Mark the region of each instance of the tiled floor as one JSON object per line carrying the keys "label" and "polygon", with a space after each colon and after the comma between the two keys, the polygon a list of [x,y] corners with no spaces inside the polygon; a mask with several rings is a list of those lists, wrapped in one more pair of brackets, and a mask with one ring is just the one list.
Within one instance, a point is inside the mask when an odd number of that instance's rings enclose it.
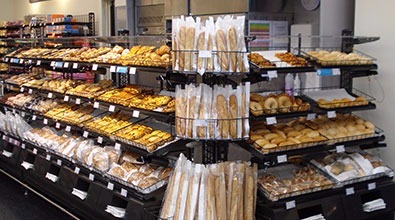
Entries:
{"label": "tiled floor", "polygon": [[25,195],[25,189],[20,185],[2,173],[0,173],[0,220],[53,220],[67,220],[72,219],[60,210],[51,204],[36,195],[32,191]]}

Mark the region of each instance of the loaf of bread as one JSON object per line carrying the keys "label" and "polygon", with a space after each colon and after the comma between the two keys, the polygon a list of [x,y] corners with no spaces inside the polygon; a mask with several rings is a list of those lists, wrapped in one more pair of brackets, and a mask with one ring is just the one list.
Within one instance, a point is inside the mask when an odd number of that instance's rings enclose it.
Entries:
{"label": "loaf of bread", "polygon": [[217,112],[218,120],[219,118],[218,125],[219,133],[221,138],[228,138],[229,134],[229,114],[227,108],[227,101],[224,95],[218,95],[216,98]]}
{"label": "loaf of bread", "polygon": [[237,127],[238,119],[237,121],[238,115],[238,103],[236,95],[231,95],[229,98],[229,107],[230,123],[229,129],[230,137],[233,138],[237,138]]}
{"label": "loaf of bread", "polygon": [[[197,44],[197,50],[203,50],[207,49],[205,47],[205,33],[204,31],[202,32],[198,35]],[[198,67],[197,65],[198,70],[200,70],[204,68],[204,58],[198,58]]]}
{"label": "loaf of bread", "polygon": [[237,37],[236,30],[233,26],[229,28],[228,33],[229,51],[230,51],[229,55],[230,65],[230,71],[232,72],[236,72],[237,68],[237,58],[236,60],[237,54]]}
{"label": "loaf of bread", "polygon": [[220,64],[221,70],[222,71],[228,71],[229,64],[228,57],[228,53],[225,51],[229,51],[227,49],[227,40],[226,35],[224,31],[220,29],[221,30],[217,30],[216,35],[216,42],[218,53],[218,63]]}
{"label": "loaf of bread", "polygon": [[187,33],[186,28],[185,26],[181,26],[178,33],[178,44],[180,53],[179,54],[179,67],[180,71],[183,71],[185,66],[185,55],[184,51],[186,50],[186,37]]}
{"label": "loaf of bread", "polygon": [[194,49],[195,41],[195,29],[194,27],[190,27],[187,29],[185,49],[189,52],[186,52],[185,55],[185,69],[189,71],[193,70],[192,69],[192,62],[194,61],[193,58],[194,53],[189,51],[195,50]]}

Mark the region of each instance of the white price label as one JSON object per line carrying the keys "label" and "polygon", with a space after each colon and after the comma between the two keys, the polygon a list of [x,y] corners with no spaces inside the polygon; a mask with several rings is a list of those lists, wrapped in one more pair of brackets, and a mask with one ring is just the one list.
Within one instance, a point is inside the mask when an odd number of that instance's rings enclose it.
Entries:
{"label": "white price label", "polygon": [[132,116],[136,118],[139,118],[140,112],[136,110],[134,110]]}
{"label": "white price label", "polygon": [[115,106],[114,105],[110,105],[109,108],[109,112],[114,112],[115,110]]}
{"label": "white price label", "polygon": [[55,126],[57,129],[60,129],[61,125],[58,121]]}
{"label": "white price label", "polygon": [[35,115],[34,116],[33,114],[32,119],[34,122],[37,118],[37,116]]}
{"label": "white price label", "polygon": [[28,91],[29,94],[32,94],[33,92],[32,88],[31,90],[30,88]]}
{"label": "white price label", "polygon": [[2,152],[2,155],[8,158],[10,158],[14,155],[13,154],[12,152],[9,152],[5,150]]}
{"label": "white price label", "polygon": [[41,65],[41,60],[38,60],[36,64],[37,66]]}
{"label": "white price label", "polygon": [[64,68],[69,68],[69,62],[65,62],[64,64]]}
{"label": "white price label", "polygon": [[57,164],[58,166],[62,166],[62,160],[58,159],[57,160]]}
{"label": "white price label", "polygon": [[43,121],[43,124],[47,125],[48,123],[48,119],[45,118]]}
{"label": "white price label", "polygon": [[123,197],[127,197],[128,193],[128,191],[122,188],[121,190],[121,194]]}
{"label": "white price label", "polygon": [[349,187],[351,188],[346,188],[346,195],[349,196],[347,195],[351,195],[355,194],[354,187]]}
{"label": "white price label", "polygon": [[48,93],[48,98],[53,98],[53,93],[49,92],[51,93]]}
{"label": "white price label", "polygon": [[25,117],[26,115],[26,113],[22,111],[21,114],[22,117]]}
{"label": "white price label", "polygon": [[115,147],[114,145],[115,150],[120,150],[121,144],[117,143],[115,143]]}
{"label": "white price label", "polygon": [[327,113],[327,117],[330,118],[336,118],[336,111],[328,111]]}
{"label": "white price label", "polygon": [[333,69],[332,70],[332,75],[335,76],[341,75],[341,70],[339,68],[335,68]]}
{"label": "white price label", "polygon": [[110,68],[110,72],[113,72],[111,73],[116,72],[116,66],[111,66]]}
{"label": "white price label", "polygon": [[97,109],[99,108],[100,103],[98,102],[94,102],[94,103],[93,107]]}
{"label": "white price label", "polygon": [[23,64],[24,63],[24,59],[20,59],[20,64]]}
{"label": "white price label", "polygon": [[16,114],[16,109],[12,109],[12,113],[15,114]]}
{"label": "white price label", "polygon": [[268,76],[270,79],[277,78],[278,78],[278,74],[276,70],[271,70],[273,71],[267,71]]}
{"label": "white price label", "polygon": [[311,113],[313,114],[308,114],[307,116],[307,120],[310,121],[316,118],[316,113]]}
{"label": "white price label", "polygon": [[94,181],[95,177],[91,172],[89,175],[89,180]]}
{"label": "white price label", "polygon": [[21,93],[25,92],[24,91],[24,87],[21,87],[20,90]]}
{"label": "white price label", "polygon": [[136,74],[137,69],[135,67],[131,67],[129,71],[129,74],[133,74],[132,75]]}
{"label": "white price label", "polygon": [[76,98],[75,104],[80,105],[81,103],[81,99],[80,98]]}
{"label": "white price label", "polygon": [[8,62],[9,60],[9,58],[5,58],[5,62]]}
{"label": "white price label", "polygon": [[376,189],[376,182],[372,182],[374,183],[369,183],[368,186],[368,190],[372,190]]}
{"label": "white price label", "polygon": [[296,203],[295,200],[291,200],[293,201],[286,202],[286,210],[292,209],[296,207]]}
{"label": "white price label", "polygon": [[211,51],[207,50],[199,50],[198,57],[201,58],[211,58]]}
{"label": "white price label", "polygon": [[8,137],[5,135],[3,135],[2,139],[6,141]]}
{"label": "white price label", "polygon": [[86,138],[88,138],[89,134],[89,132],[88,131],[84,131],[83,133],[83,137]]}
{"label": "white price label", "polygon": [[78,63],[73,63],[73,69],[77,69],[78,67]]}
{"label": "white price label", "polygon": [[35,147],[33,150],[33,154],[37,154],[38,151]]}
{"label": "white price label", "polygon": [[79,167],[75,167],[74,172],[74,173],[79,174],[80,170],[80,168]]}
{"label": "white price label", "polygon": [[270,125],[277,124],[277,122],[276,117],[267,117],[266,120],[267,125]]}
{"label": "white price label", "polygon": [[100,135],[97,139],[97,142],[101,144],[103,141],[103,139]]}
{"label": "white price label", "polygon": [[70,98],[67,94],[65,97],[64,95],[64,101],[67,102],[71,99]]}
{"label": "white price label", "polygon": [[27,146],[23,143],[21,146],[22,149],[25,149],[26,147]]}
{"label": "white price label", "polygon": [[336,146],[336,151],[337,153],[341,153],[345,152],[345,146],[343,145],[340,145]]}
{"label": "white price label", "polygon": [[50,161],[51,160],[51,156],[50,155],[46,155],[46,160]]}
{"label": "white price label", "polygon": [[279,163],[283,163],[287,162],[287,155],[280,155],[278,156],[277,157],[277,162]]}
{"label": "white price label", "polygon": [[65,130],[66,132],[70,132],[71,130],[71,126],[67,125],[69,126],[66,126]]}
{"label": "white price label", "polygon": [[52,61],[50,64],[51,67],[55,67],[55,61]]}
{"label": "white price label", "polygon": [[32,62],[32,60],[28,60],[28,63],[31,64]]}
{"label": "white price label", "polygon": [[109,182],[107,186],[107,187],[109,190],[113,190],[114,188],[114,184],[110,182]]}
{"label": "white price label", "polygon": [[45,177],[55,183],[58,179],[58,177],[48,172]]}
{"label": "white price label", "polygon": [[96,71],[98,68],[98,64],[93,64],[92,67],[92,71]]}

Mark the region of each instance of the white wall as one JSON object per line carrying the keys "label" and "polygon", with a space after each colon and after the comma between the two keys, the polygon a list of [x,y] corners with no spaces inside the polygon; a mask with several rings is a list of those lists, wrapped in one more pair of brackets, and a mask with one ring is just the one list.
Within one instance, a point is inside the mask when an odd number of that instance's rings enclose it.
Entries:
{"label": "white wall", "polygon": [[[395,65],[394,61],[395,55],[395,40],[394,42],[395,31],[393,28],[393,22],[395,18],[393,11],[395,7],[395,1],[391,0],[380,0],[379,2],[370,0],[356,0],[355,32],[358,36],[378,36],[382,37],[379,41],[358,46],[358,49],[376,58],[377,58],[378,70],[379,74],[377,79],[384,89],[385,94],[385,98],[383,102],[377,104],[377,110],[362,113],[363,116],[371,121],[384,130],[386,137],[387,148],[383,148],[380,152],[381,157],[393,168],[395,168],[395,109]],[[379,84],[372,77],[371,84],[372,95],[379,99],[383,98]],[[358,79],[356,83],[357,88],[361,88],[366,91],[370,92],[368,79]]]}
{"label": "white wall", "polygon": [[0,21],[15,20],[16,20],[16,18],[14,14],[15,10],[15,7],[14,0],[1,0],[0,5]]}

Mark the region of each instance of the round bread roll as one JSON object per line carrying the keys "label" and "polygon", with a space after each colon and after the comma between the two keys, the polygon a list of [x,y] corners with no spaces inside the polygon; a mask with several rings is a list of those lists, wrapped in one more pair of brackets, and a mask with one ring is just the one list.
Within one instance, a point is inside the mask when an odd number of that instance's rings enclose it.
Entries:
{"label": "round bread roll", "polygon": [[311,138],[319,137],[320,135],[318,131],[311,131],[312,132],[308,132],[306,135]]}
{"label": "round bread roll", "polygon": [[264,137],[262,136],[257,134],[253,134],[251,135],[250,136],[250,140],[255,141],[259,139],[262,139]]}
{"label": "round bread roll", "polygon": [[261,105],[257,102],[251,101],[250,104],[249,109],[250,107],[250,112],[255,116],[259,116],[263,114],[263,109]]}
{"label": "round bread roll", "polygon": [[368,121],[365,121],[364,124],[367,128],[371,129],[375,129],[375,125]]}
{"label": "round bread roll", "polygon": [[288,146],[296,144],[295,143],[291,141],[283,141],[285,142],[281,142],[279,145],[279,147]]}
{"label": "round bread roll", "polygon": [[278,98],[278,103],[279,111],[285,113],[283,112],[288,112],[293,103],[291,101],[290,97],[287,95],[280,95]]}
{"label": "round bread roll", "polygon": [[258,139],[260,140],[256,140],[254,143],[254,147],[255,146],[258,148],[263,148],[264,145],[269,144],[271,143],[267,140],[265,139]]}
{"label": "round bread roll", "polygon": [[264,138],[269,141],[271,141],[273,139],[278,137],[280,135],[273,133],[268,134],[264,135]]}
{"label": "round bread roll", "polygon": [[290,132],[286,135],[289,137],[295,137],[301,135],[301,133],[297,131],[294,131]]}
{"label": "round bread roll", "polygon": [[283,131],[279,130],[274,130],[274,132],[280,136],[285,139],[288,137],[286,135]]}
{"label": "round bread roll", "polygon": [[269,143],[267,145],[266,143],[263,147],[263,149],[270,149],[278,147],[277,146],[277,144]]}
{"label": "round bread roll", "polygon": [[277,137],[277,138],[272,139],[270,142],[274,144],[278,145],[282,142],[286,141],[287,140],[281,137]]}
{"label": "round bread roll", "polygon": [[276,99],[277,98],[271,97],[269,97],[265,100],[264,105],[265,113],[268,114],[275,114],[277,111],[278,107],[278,103]]}

